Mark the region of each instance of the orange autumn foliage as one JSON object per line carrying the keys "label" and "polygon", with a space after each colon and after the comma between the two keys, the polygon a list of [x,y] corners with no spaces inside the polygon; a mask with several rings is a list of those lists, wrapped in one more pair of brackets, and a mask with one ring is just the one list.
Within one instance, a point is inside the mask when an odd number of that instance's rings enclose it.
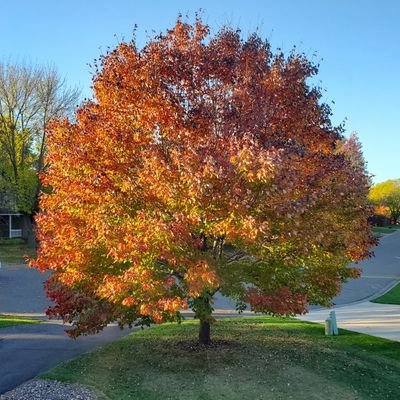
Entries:
{"label": "orange autumn foliage", "polygon": [[267,313],[288,314],[304,312],[308,304],[327,304],[339,290],[341,281],[358,273],[348,263],[368,257],[373,241],[367,221],[369,210],[365,204],[369,182],[364,166],[354,162],[354,155],[362,160],[360,148],[348,145],[340,129],[331,125],[329,106],[320,102],[321,92],[307,82],[318,70],[304,55],[293,52],[287,57],[280,53],[273,54],[268,44],[254,34],[243,40],[239,32],[226,27],[213,36],[199,19],[192,25],[178,20],[173,29],[152,39],[140,51],[134,42],[122,43],[100,60],[93,82],[94,98],[78,107],[75,121],[61,120],[53,122],[48,134],[48,169],[41,176],[43,185],[49,188],[40,199],[41,211],[36,220],[39,243],[38,256],[32,265],[42,270],[52,270],[52,275],[47,284],[48,295],[55,303],[48,313],[73,323],[72,335],[96,332],[112,320],[128,325],[138,319],[157,322],[176,319],[190,298],[219,291],[239,301],[251,301],[256,309]]}

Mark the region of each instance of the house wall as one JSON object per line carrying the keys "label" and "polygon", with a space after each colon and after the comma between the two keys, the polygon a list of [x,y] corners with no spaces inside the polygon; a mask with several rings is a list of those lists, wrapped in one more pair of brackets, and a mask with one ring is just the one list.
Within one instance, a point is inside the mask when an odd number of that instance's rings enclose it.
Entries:
{"label": "house wall", "polygon": [[0,215],[0,238],[9,238],[9,216],[7,215]]}

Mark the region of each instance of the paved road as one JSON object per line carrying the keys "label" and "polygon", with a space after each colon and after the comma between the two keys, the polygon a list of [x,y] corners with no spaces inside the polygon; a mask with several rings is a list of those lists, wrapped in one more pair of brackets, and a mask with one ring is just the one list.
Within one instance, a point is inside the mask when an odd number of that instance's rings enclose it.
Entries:
{"label": "paved road", "polygon": [[0,272],[0,313],[19,314],[37,316],[44,316],[45,310],[50,303],[46,298],[43,291],[43,282],[47,279],[47,274],[41,273],[36,270],[19,265],[8,265],[3,263]]}
{"label": "paved road", "polygon": [[344,285],[341,293],[333,299],[334,303],[338,305],[347,304],[371,298],[380,293],[385,291],[396,283],[400,281],[400,230],[393,233],[382,237],[378,246],[374,250],[375,256],[361,262],[356,266],[362,268],[361,278],[355,280],[351,280]]}
{"label": "paved road", "polygon": [[[386,291],[395,284],[400,281],[400,230],[382,237],[378,246],[374,248],[375,256],[361,262],[354,266],[362,269],[361,277],[349,281],[343,285],[341,293],[332,300],[337,305],[347,304],[368,299]],[[220,295],[216,296],[215,307],[218,310],[231,310],[235,308],[235,302],[230,299]]]}

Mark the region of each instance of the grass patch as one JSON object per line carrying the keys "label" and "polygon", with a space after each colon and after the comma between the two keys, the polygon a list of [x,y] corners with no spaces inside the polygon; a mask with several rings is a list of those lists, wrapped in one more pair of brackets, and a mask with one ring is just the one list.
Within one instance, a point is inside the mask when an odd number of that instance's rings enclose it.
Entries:
{"label": "grass patch", "polygon": [[294,399],[303,400],[327,398],[350,399],[400,399],[400,343],[342,330],[339,337],[325,337],[321,325],[291,319],[262,317],[221,319],[213,326],[212,333],[215,346],[200,347],[195,344],[198,326],[198,321],[187,321],[180,325],[168,324],[137,332],[97,350],[65,363],[46,373],[43,377],[68,382],[79,383],[91,387],[97,391],[100,399],[144,399],[148,400],[165,399],[234,399]]}
{"label": "grass patch", "polygon": [[11,316],[0,315],[0,329],[20,324],[27,324],[38,323],[38,321],[29,319],[22,318]]}
{"label": "grass patch", "polygon": [[0,246],[5,245],[22,245],[26,243],[26,242],[24,239],[20,238],[11,238],[13,239],[0,238]]}
{"label": "grass patch", "polygon": [[400,305],[400,284],[395,285],[391,290],[379,297],[371,301],[374,303],[385,304],[391,304]]}
{"label": "grass patch", "polygon": [[375,233],[380,233],[389,234],[395,232],[395,231],[400,229],[400,225],[390,225],[392,226],[382,227],[372,227],[372,232]]}
{"label": "grass patch", "polygon": [[[11,242],[7,243],[7,241],[3,241],[0,245],[0,261],[5,263],[12,264],[21,264],[25,263],[24,258],[26,256],[32,257],[36,257],[36,249],[28,246],[24,241],[20,242]],[[12,239],[8,239],[11,241]]]}

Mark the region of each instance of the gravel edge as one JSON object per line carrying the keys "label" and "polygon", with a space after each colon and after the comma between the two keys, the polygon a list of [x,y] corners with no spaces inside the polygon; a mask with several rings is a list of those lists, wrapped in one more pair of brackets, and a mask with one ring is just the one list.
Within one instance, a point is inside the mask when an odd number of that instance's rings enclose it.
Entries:
{"label": "gravel edge", "polygon": [[0,400],[97,400],[98,398],[94,392],[86,387],[76,384],[68,384],[53,380],[37,379],[29,381],[2,395],[0,395]]}

